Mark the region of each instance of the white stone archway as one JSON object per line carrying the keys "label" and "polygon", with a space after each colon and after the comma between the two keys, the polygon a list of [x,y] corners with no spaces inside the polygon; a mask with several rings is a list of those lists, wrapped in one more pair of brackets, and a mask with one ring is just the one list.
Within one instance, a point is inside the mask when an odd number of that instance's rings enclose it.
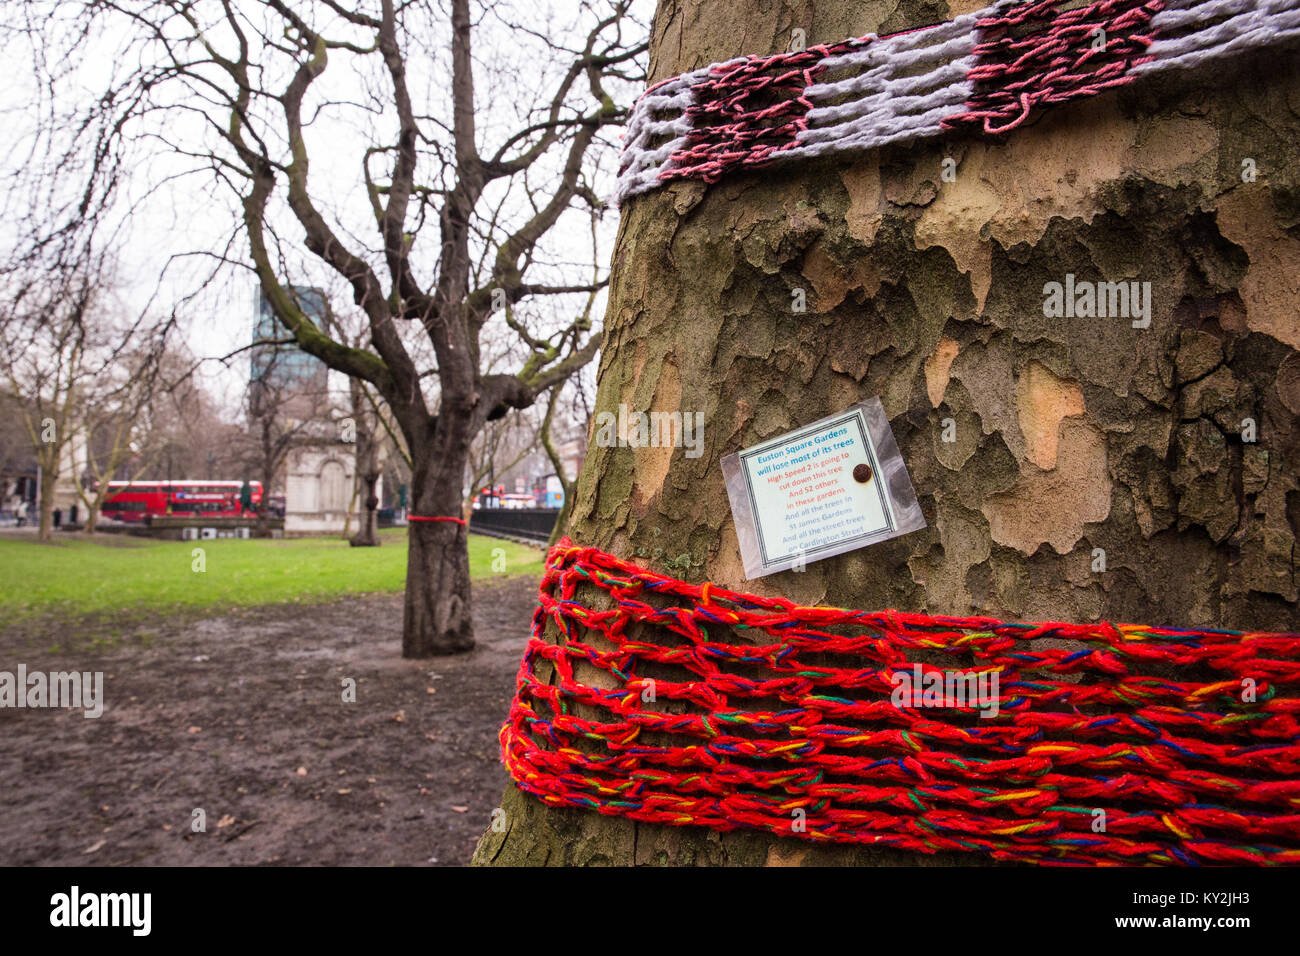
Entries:
{"label": "white stone archway", "polygon": [[[352,502],[355,476],[355,445],[339,443],[335,445],[296,448],[289,454],[286,465],[285,500],[285,534],[342,533],[347,522]],[[353,510],[354,525],[357,516]]]}

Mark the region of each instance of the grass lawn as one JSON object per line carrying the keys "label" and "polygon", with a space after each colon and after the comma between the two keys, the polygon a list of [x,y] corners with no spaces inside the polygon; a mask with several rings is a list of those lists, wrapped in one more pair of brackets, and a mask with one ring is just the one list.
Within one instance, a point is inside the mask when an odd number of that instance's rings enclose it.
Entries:
{"label": "grass lawn", "polygon": [[[406,529],[382,530],[380,548],[353,548],[341,539],[319,538],[256,540],[156,541],[119,535],[101,535],[91,538],[58,533],[51,544],[39,544],[35,538],[0,538],[0,617],[10,619],[40,612],[67,612],[80,615],[176,607],[212,608],[323,601],[349,594],[403,591],[407,562]],[[477,581],[507,574],[541,576],[543,550],[479,535],[469,535],[471,576]],[[205,571],[195,571],[194,548],[203,548]]]}

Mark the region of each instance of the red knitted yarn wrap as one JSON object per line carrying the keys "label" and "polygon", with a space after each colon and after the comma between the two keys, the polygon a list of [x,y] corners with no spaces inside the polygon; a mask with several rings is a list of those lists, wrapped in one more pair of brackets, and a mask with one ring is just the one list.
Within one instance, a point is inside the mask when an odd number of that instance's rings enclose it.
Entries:
{"label": "red knitted yarn wrap", "polygon": [[[1162,8],[1161,0],[1106,0],[1071,9],[1059,0],[1029,0],[1008,9],[1005,14],[979,20],[980,42],[974,49],[981,62],[968,75],[977,88],[964,113],[944,121],[945,126],[955,129],[974,122],[989,134],[1004,133],[1020,125],[1034,109],[1094,95],[1135,80],[1132,68],[1152,59],[1145,53],[1153,38],[1149,26],[1152,15]],[[1102,30],[1106,40],[1095,50],[1090,40]]]}
{"label": "red knitted yarn wrap", "polygon": [[438,522],[459,524],[463,526],[467,526],[468,522],[463,518],[452,516],[429,516],[408,514],[406,519],[410,522]]}
{"label": "red knitted yarn wrap", "polygon": [[1300,0],[990,0],[986,6],[932,25],[883,35],[871,34],[770,56],[741,56],[666,78],[648,88],[632,109],[625,134],[616,195],[620,202],[680,179],[713,183],[732,173],[832,156],[850,157],[883,147],[975,133],[1006,134],[1045,108],[1098,94],[1149,75],[1208,69],[1251,52],[1300,40]]}
{"label": "red knitted yarn wrap", "polygon": [[842,49],[852,49],[851,42],[837,45],[821,45],[802,51],[755,59],[736,65],[720,65],[712,70],[709,79],[698,84],[697,102],[685,111],[693,126],[687,145],[674,154],[674,168],[663,175],[663,181],[697,178],[710,183],[737,169],[765,165],[778,154],[795,146],[797,133],[806,126],[804,117],[811,105],[802,92],[821,73],[820,59]]}
{"label": "red knitted yarn wrap", "polygon": [[[1005,133],[1023,123],[1036,109],[1090,96],[1135,80],[1132,69],[1152,59],[1146,52],[1155,36],[1149,21],[1163,6],[1162,0],[1100,0],[1073,7],[1065,0],[1025,0],[1006,6],[974,21],[973,64],[966,78],[973,84],[971,97],[941,122],[945,130],[981,129],[990,134]],[[657,177],[662,183],[691,178],[711,183],[739,170],[764,166],[786,154],[798,154],[799,134],[807,128],[807,114],[814,106],[805,93],[812,85],[825,80],[829,59],[870,48],[878,39],[870,35],[768,56],[751,56],[713,65],[692,86],[694,102],[681,112],[691,129]],[[934,26],[886,35],[894,38],[934,30]],[[646,92],[651,96],[665,85],[660,82]]]}
{"label": "red knitted yarn wrap", "polygon": [[[1300,864],[1300,701],[1290,696],[1300,680],[1300,634],[1098,624],[1033,623],[814,607],[677,580],[565,540],[551,550],[509,720],[501,732],[503,760],[520,788],[555,806],[573,806],[655,823],[759,830],[808,840],[886,846],[916,851],[971,851],[1001,860],[1059,864]],[[893,676],[918,666],[924,671],[999,674],[996,717],[984,718],[974,706],[926,707],[919,693],[895,706]],[[544,638],[548,623],[555,624],[560,644]]]}

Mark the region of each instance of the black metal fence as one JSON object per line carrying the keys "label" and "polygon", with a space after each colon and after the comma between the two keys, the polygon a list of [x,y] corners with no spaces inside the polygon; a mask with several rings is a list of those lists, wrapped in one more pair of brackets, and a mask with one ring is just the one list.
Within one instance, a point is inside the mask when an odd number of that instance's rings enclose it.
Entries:
{"label": "black metal fence", "polygon": [[558,516],[560,509],[527,509],[488,508],[473,510],[470,522],[471,532],[510,538],[520,538],[544,544],[549,538]]}

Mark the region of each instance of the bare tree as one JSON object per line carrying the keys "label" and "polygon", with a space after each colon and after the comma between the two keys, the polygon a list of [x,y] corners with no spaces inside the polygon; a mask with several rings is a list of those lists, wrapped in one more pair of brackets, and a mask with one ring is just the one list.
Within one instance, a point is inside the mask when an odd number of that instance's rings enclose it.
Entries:
{"label": "bare tree", "polygon": [[[306,352],[372,386],[390,409],[412,457],[412,517],[411,525],[402,653],[412,658],[460,651],[473,646],[466,530],[457,520],[470,444],[488,422],[525,407],[594,357],[599,337],[570,328],[531,329],[508,309],[529,297],[588,293],[609,280],[575,276],[546,240],[573,205],[600,206],[589,175],[595,153],[610,154],[615,143],[604,131],[625,119],[626,105],[643,79],[644,27],[629,20],[627,0],[582,4],[564,32],[582,39],[571,49],[507,4],[449,0],[449,16],[435,2],[264,0],[237,4],[223,0],[20,0],[29,24],[53,9],[74,12],[65,59],[124,27],[131,31],[130,53],[105,96],[81,108],[81,127],[100,137],[107,155],[144,129],[173,156],[194,159],[239,198],[240,240],[277,318]],[[284,281],[297,252],[283,237],[300,234],[309,256],[298,269],[327,268],[345,281],[368,324],[369,348],[355,347],[329,335],[294,302]],[[334,117],[368,139],[355,171],[366,209],[358,221],[312,168],[333,158],[322,117]],[[528,356],[513,372],[483,373],[478,339],[486,326],[502,318],[519,337]],[[476,35],[509,36],[509,46],[475,48]],[[490,115],[475,93],[485,75],[494,91]],[[187,135],[196,116],[207,134]]]}
{"label": "bare tree", "polygon": [[558,386],[551,391],[544,417],[538,432],[539,440],[554,470],[555,475],[562,488],[562,503],[547,544],[552,546],[562,537],[566,530],[577,483],[577,475],[570,476],[566,469],[564,460],[555,441],[555,435],[557,428],[557,411],[562,391],[562,387]]}
{"label": "bare tree", "polygon": [[129,421],[152,380],[174,320],[157,321],[141,315],[132,320],[123,318],[120,305],[113,301],[113,284],[104,259],[83,245],[80,257],[72,261],[48,263],[40,247],[18,249],[6,270],[0,319],[0,370],[13,396],[41,473],[39,538],[49,540],[59,478],[71,478],[80,497],[78,460],[86,457],[92,431],[113,417],[126,432],[135,428]]}
{"label": "bare tree", "polygon": [[373,392],[365,381],[350,376],[349,387],[357,448],[357,472],[354,493],[354,501],[364,493],[365,524],[360,532],[348,538],[352,546],[378,546],[382,543],[378,535],[378,483],[384,475],[396,479],[395,485],[401,485],[401,476],[411,474],[411,460],[402,435],[394,423],[391,411]]}
{"label": "bare tree", "polygon": [[[538,431],[538,439],[551,463],[562,491],[562,504],[548,541],[548,545],[554,545],[566,531],[577,482],[577,475],[568,476],[563,459],[555,443],[555,433],[561,422],[572,419],[572,415],[563,416],[557,421],[557,411],[565,383],[561,383],[551,390],[546,410]],[[582,315],[574,322],[574,327],[590,326],[592,313],[597,301],[596,292],[588,293]],[[591,229],[593,248],[597,245],[597,218],[592,216]],[[581,387],[581,376],[573,376],[578,384],[578,395],[585,407],[586,399]]]}
{"label": "bare tree", "polygon": [[468,521],[472,513],[473,502],[486,481],[490,484],[526,459],[538,447],[539,423],[521,414],[505,420],[489,422],[472,443],[466,476],[468,482],[462,508],[463,517]]}
{"label": "bare tree", "polygon": [[223,404],[205,385],[198,371],[204,363],[170,349],[163,359],[160,381],[144,411],[149,430],[137,444],[137,454],[114,474],[115,478],[172,477],[225,480],[241,477],[246,465],[246,421],[237,424],[229,419]]}
{"label": "bare tree", "polygon": [[90,302],[90,292],[83,289],[69,296],[44,303],[37,313],[47,321],[25,329],[16,327],[27,323],[6,322],[0,329],[5,374],[12,392],[18,397],[24,425],[40,471],[39,539],[44,541],[50,538],[56,485],[68,451],[81,399],[81,389],[88,376],[86,330],[81,319]]}
{"label": "bare tree", "polygon": [[112,366],[103,369],[95,390],[86,396],[79,411],[77,424],[84,442],[83,473],[77,476],[77,494],[85,510],[85,533],[94,535],[104,502],[111,490],[110,481],[116,477],[130,480],[152,465],[162,451],[163,443],[154,440],[160,418],[166,418],[189,382],[188,369],[182,371],[182,381],[167,383],[161,377],[163,352],[146,349],[123,354]]}
{"label": "bare tree", "polygon": [[354,499],[365,495],[360,503],[365,509],[360,529],[348,539],[352,547],[377,547],[381,543],[378,533],[378,499],[377,488],[384,464],[383,451],[386,445],[379,420],[379,411],[361,379],[349,377],[350,410],[354,428],[356,471]]}
{"label": "bare tree", "polygon": [[31,494],[24,481],[19,482],[34,473],[33,449],[23,419],[20,400],[12,394],[4,383],[0,383],[0,508],[16,505],[19,499],[24,500]]}

